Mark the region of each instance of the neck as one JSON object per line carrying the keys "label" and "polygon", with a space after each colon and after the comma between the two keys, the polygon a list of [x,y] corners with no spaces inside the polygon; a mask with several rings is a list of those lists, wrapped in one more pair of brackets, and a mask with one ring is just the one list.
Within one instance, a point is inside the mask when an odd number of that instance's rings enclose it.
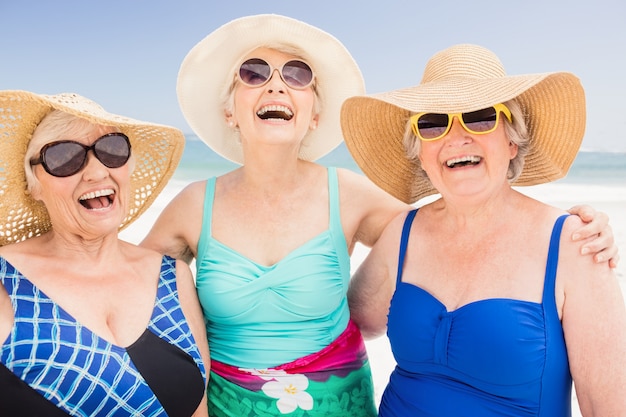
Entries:
{"label": "neck", "polygon": [[523,202],[524,196],[507,185],[506,189],[500,190],[485,198],[485,196],[449,197],[444,198],[438,201],[436,205],[436,210],[439,211],[443,218],[441,220],[457,231],[475,231],[489,229],[493,227],[497,227],[498,219],[511,219],[512,211],[516,210]]}
{"label": "neck", "polygon": [[240,170],[242,184],[250,186],[259,189],[277,189],[286,190],[301,184],[302,176],[306,174],[305,168],[310,163],[299,159],[296,151],[292,149],[285,149],[278,146],[270,146],[271,150],[265,147],[254,152],[246,152],[244,155],[244,163]]}

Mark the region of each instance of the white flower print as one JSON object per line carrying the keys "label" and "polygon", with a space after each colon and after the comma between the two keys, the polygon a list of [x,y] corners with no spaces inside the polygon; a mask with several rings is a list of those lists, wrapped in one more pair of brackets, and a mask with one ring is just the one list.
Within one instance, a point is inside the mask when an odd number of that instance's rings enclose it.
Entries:
{"label": "white flower print", "polygon": [[269,397],[278,399],[277,403],[277,407],[282,414],[286,414],[295,411],[298,407],[304,410],[311,410],[313,406],[313,399],[311,395],[305,391],[308,387],[309,383],[308,379],[304,375],[298,374],[292,375],[275,375],[274,381],[270,381],[264,384],[262,388],[263,392]]}

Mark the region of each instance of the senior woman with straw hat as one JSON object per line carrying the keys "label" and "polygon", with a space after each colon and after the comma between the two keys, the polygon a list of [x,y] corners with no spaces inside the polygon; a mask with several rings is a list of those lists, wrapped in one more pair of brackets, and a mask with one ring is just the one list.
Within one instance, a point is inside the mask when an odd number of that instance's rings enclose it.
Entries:
{"label": "senior woman with straw hat", "polygon": [[108,113],[101,106],[77,94],[40,95],[25,91],[0,91],[0,341],[0,409],[5,416],[92,416],[101,415],[134,416],[141,415],[182,417],[207,415],[205,389],[209,357],[202,317],[189,266],[156,252],[121,241],[117,233],[144,212],[169,180],[182,154],[185,138],[178,129],[140,121]]}
{"label": "senior woman with straw hat", "polygon": [[583,416],[626,415],[626,312],[617,279],[606,263],[598,264],[579,254],[580,245],[568,238],[581,220],[513,190],[512,185],[542,184],[565,176],[578,150],[585,130],[585,99],[582,85],[573,74],[562,72],[508,76],[498,58],[490,50],[474,45],[456,45],[434,55],[428,62],[421,83],[414,87],[346,100],[342,110],[342,125],[347,145],[362,170],[378,185],[409,204],[432,193],[441,193],[439,199],[392,221],[354,276],[348,295],[353,319],[370,335],[386,331],[397,363],[380,405],[380,416],[434,415],[527,416],[570,416],[572,378]]}

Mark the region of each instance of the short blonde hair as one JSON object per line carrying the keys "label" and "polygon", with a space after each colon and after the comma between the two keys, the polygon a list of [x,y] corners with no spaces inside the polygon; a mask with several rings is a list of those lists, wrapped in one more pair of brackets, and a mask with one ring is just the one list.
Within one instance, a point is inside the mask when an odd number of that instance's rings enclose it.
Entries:
{"label": "short blonde hair", "polygon": [[[96,131],[101,131],[103,134],[109,131],[118,131],[117,127],[111,126],[96,125],[84,119],[59,110],[51,110],[41,121],[34,130],[32,137],[28,144],[24,160],[24,170],[26,178],[28,192],[32,194],[33,190],[37,188],[40,184],[38,179],[34,173],[33,167],[30,162],[37,157],[41,150],[46,144],[57,141],[62,140],[82,137],[90,134]],[[130,171],[134,165],[134,161]]]}

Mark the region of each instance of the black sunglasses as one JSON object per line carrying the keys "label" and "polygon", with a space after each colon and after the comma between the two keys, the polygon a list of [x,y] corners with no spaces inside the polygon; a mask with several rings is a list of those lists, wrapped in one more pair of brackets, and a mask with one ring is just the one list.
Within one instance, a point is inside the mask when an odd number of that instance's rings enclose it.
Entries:
{"label": "black sunglasses", "polygon": [[41,150],[39,158],[34,159],[29,162],[32,165],[42,164],[46,172],[55,177],[67,177],[75,174],[81,171],[85,165],[87,160],[87,153],[92,150],[97,159],[104,165],[109,168],[118,168],[123,166],[128,160],[131,154],[131,145],[128,137],[122,133],[108,133],[99,138],[90,146],[85,145],[75,141],[68,140],[58,141],[46,144]]}
{"label": "black sunglasses", "polygon": [[299,60],[291,60],[287,62],[280,68],[273,68],[269,63],[262,59],[258,58],[251,58],[242,63],[238,72],[239,79],[245,84],[252,87],[259,87],[265,85],[271,78],[274,71],[278,70],[280,76],[286,85],[294,89],[304,89],[310,86],[313,82],[314,77],[313,72],[309,65],[303,61]]}

